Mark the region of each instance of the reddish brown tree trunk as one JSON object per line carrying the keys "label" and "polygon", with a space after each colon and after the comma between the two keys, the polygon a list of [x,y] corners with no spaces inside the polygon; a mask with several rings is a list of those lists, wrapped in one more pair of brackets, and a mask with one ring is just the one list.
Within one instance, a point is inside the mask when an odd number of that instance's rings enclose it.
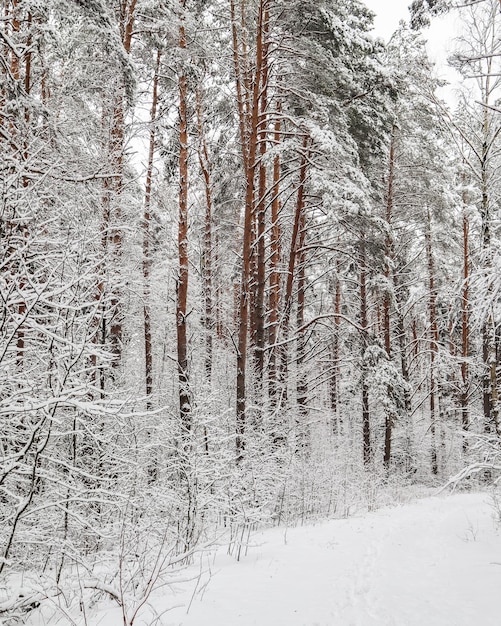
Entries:
{"label": "reddish brown tree trunk", "polygon": [[[17,224],[13,219],[14,230],[20,234],[16,245],[23,260],[19,265],[21,272],[17,279],[19,283],[19,291],[22,295],[27,282],[27,277],[24,273],[27,241],[28,237],[28,226],[25,222]],[[17,363],[19,367],[23,366],[25,347],[25,333],[23,327],[23,323],[27,310],[26,302],[22,299],[18,306],[18,313],[20,321],[17,332],[16,342],[17,352]],[[7,24],[10,20],[11,30],[11,37],[14,45],[19,45],[21,26],[20,6],[18,0],[12,0],[9,16],[6,6]],[[22,159],[26,162],[28,158],[27,138],[22,138],[23,133],[21,128],[13,121],[10,126],[10,132],[13,146],[17,151],[17,144],[23,142]],[[29,32],[26,44],[26,52],[24,58],[24,86],[28,95],[31,87],[31,36]],[[10,70],[12,78],[17,82],[22,82],[21,65],[22,59],[14,50],[10,50]],[[28,187],[28,178],[22,175],[22,184],[24,188]],[[26,106],[24,116],[27,125],[29,121],[29,112]],[[31,27],[31,14],[28,14],[28,27]]]}
{"label": "reddish brown tree trunk", "polygon": [[[484,429],[486,433],[495,432],[498,436],[501,434],[499,422],[499,404],[498,391],[495,328],[494,315],[490,304],[482,330],[482,351],[484,370],[482,379],[483,397]],[[482,222],[482,241],[483,269],[492,274],[492,243],[491,239],[492,213],[490,190],[489,162],[491,157],[488,139],[490,122],[489,117],[489,109],[485,105],[484,110],[483,134],[484,138],[480,160],[481,178],[481,188],[482,192],[480,210]],[[493,301],[493,288],[491,279],[489,279],[488,290],[488,300]],[[484,104],[488,104],[487,100]]]}
{"label": "reddish brown tree trunk", "polygon": [[[106,257],[108,250],[111,256],[106,261],[117,273],[123,246],[123,232],[120,224],[122,212],[121,207],[121,198],[123,190],[125,125],[124,98],[125,87],[123,77],[119,77],[115,86],[111,99],[110,132],[109,151],[108,160],[113,173],[111,178],[103,180],[103,235],[106,239],[106,244],[103,248]],[[116,367],[120,364],[123,347],[123,314],[122,296],[120,288],[110,284],[110,301],[109,310],[104,312],[102,319],[102,340],[105,344],[109,330],[110,349],[114,357],[113,363]],[[126,55],[130,55],[137,0],[121,0],[120,9],[119,30],[122,44]],[[98,289],[98,297],[102,297],[104,290],[104,283]],[[101,373],[102,386],[104,381]],[[107,112],[105,107],[104,112],[106,117]]]}
{"label": "reddish brown tree trunk", "polygon": [[362,332],[362,373],[361,377],[362,391],[362,426],[363,448],[363,458],[364,466],[369,466],[372,462],[371,430],[370,415],[368,374],[365,354],[368,346],[368,312],[367,289],[367,271],[366,238],[365,233],[361,233],[360,240],[360,320]]}
{"label": "reddish brown tree trunk", "polygon": [[208,383],[211,379],[212,369],[212,353],[213,309],[212,284],[212,191],[209,156],[203,123],[202,102],[199,87],[196,92],[196,99],[197,121],[199,143],[198,154],[200,167],[203,175],[206,203],[204,225],[204,239],[202,257],[202,273],[204,304],[204,311],[203,324],[205,331],[205,373]]}
{"label": "reddish brown tree trunk", "polygon": [[[15,45],[17,42],[17,37],[19,33],[20,29],[19,4],[18,0],[12,0],[11,7],[11,15],[12,39]],[[11,72],[13,79],[17,81],[20,80],[20,58],[12,49],[11,56],[11,62],[10,66]]]}
{"label": "reddish brown tree trunk", "polygon": [[463,433],[463,452],[468,453],[468,441],[466,434],[469,430],[470,425],[469,410],[469,377],[468,364],[467,360],[469,356],[469,222],[466,210],[467,199],[465,191],[463,194],[463,203],[464,207],[463,216],[463,282],[462,305],[462,331],[461,354],[462,359],[461,366],[462,388],[460,399],[461,405],[461,414]]}
{"label": "reddish brown tree trunk", "polygon": [[254,359],[258,397],[262,397],[262,385],[264,369],[265,331],[265,284],[266,280],[265,265],[266,190],[267,186],[265,158],[267,149],[267,119],[268,97],[268,77],[269,73],[268,62],[269,47],[268,36],[269,9],[264,8],[263,23],[263,63],[260,99],[259,138],[259,173],[258,196],[256,211],[256,235],[257,239],[255,248],[256,264],[256,286],[253,312],[254,322]]}
{"label": "reddish brown tree trunk", "polygon": [[[122,251],[123,235],[120,225],[121,213],[121,197],[123,189],[123,161],[124,139],[124,117],[122,88],[119,86],[119,93],[115,95],[113,108],[110,149],[110,160],[114,173],[113,179],[108,182],[109,189],[108,228],[110,239],[112,258],[112,264],[117,268]],[[111,318],[109,328],[109,333],[111,345],[111,350],[115,358],[114,365],[119,365],[122,352],[123,332],[123,314],[120,291],[112,285],[110,298]],[[116,223],[112,228],[112,218]]]}
{"label": "reddish brown tree trunk", "polygon": [[430,334],[430,389],[429,396],[430,418],[431,448],[431,470],[434,475],[438,474],[437,443],[436,397],[437,393],[436,372],[435,362],[438,349],[438,343],[439,339],[437,318],[436,311],[436,298],[435,275],[434,263],[431,234],[431,215],[428,208],[427,213],[426,246],[429,280],[429,312]]}
{"label": "reddish brown tree trunk", "polygon": [[293,297],[293,287],[296,276],[295,271],[297,262],[301,229],[305,207],[305,186],[307,175],[309,154],[308,150],[309,138],[306,134],[303,139],[303,152],[299,172],[299,178],[295,211],[293,227],[291,239],[283,307],[282,336],[282,340],[283,344],[280,351],[281,361],[281,378],[283,385],[281,401],[285,404],[287,397],[287,389],[288,349],[287,345],[289,336],[291,314]]}
{"label": "reddish brown tree trunk", "polygon": [[[244,172],[247,172],[248,167],[249,133],[249,128],[248,95],[245,89],[245,84],[244,73],[241,68],[242,62],[241,46],[238,34],[239,29],[236,11],[235,0],[230,0],[233,55],[238,115],[241,146]],[[244,25],[240,25],[243,31]]]}
{"label": "reddish brown tree trunk", "polygon": [[127,54],[130,54],[132,39],[135,17],[135,12],[137,0],[120,0],[121,4],[120,11],[121,11],[120,30],[121,35],[124,48]]}
{"label": "reddish brown tree trunk", "polygon": [[334,297],[334,332],[331,347],[331,372],[329,384],[330,392],[330,404],[333,415],[332,422],[332,431],[335,435],[339,433],[340,428],[339,417],[340,419],[339,406],[339,389],[340,367],[340,328],[341,320],[340,316],[341,310],[341,283],[340,278],[341,264],[338,258],[336,261],[336,271]]}
{"label": "reddish brown tree trunk", "polygon": [[[237,376],[236,385],[236,454],[237,462],[242,459],[245,447],[247,342],[248,335],[249,317],[251,242],[255,194],[256,157],[257,153],[259,129],[260,95],[264,65],[264,44],[263,33],[265,0],[260,0],[256,37],[256,53],[255,72],[253,77],[252,100],[249,126],[245,125],[245,108],[242,95],[239,60],[239,49],[235,47],[236,40],[235,23],[233,19],[235,72],[237,76],[237,93],[242,139],[243,160],[246,183],[244,222],[242,252],[242,268],[238,310]],[[234,3],[231,2],[232,12],[234,17]],[[246,44],[244,43],[244,58],[246,55]],[[245,76],[243,82],[247,80]]]}
{"label": "reddish brown tree trunk", "polygon": [[153,391],[153,366],[151,320],[151,287],[150,283],[151,265],[150,239],[151,233],[151,199],[156,133],[159,73],[161,56],[161,52],[157,51],[155,68],[153,80],[152,101],[150,116],[150,130],[148,160],[146,178],[143,223],[143,304],[145,361],[145,376],[146,406],[147,410],[151,410],[152,406],[151,398]]}
{"label": "reddish brown tree trunk", "polygon": [[402,310],[402,302],[398,295],[399,289],[394,275],[394,286],[397,302],[397,332],[400,355],[400,360],[402,377],[407,385],[403,392],[404,406],[405,448],[405,466],[407,471],[412,471],[413,467],[413,456],[412,452],[413,440],[412,413],[410,386],[410,375],[407,355],[406,332]]}
{"label": "reddish brown tree trunk", "polygon": [[[389,361],[392,358],[391,349],[391,297],[389,292],[392,274],[391,265],[393,258],[393,245],[391,237],[392,215],[393,209],[395,174],[396,125],[393,125],[391,136],[390,145],[388,179],[388,183],[386,203],[386,220],[388,231],[385,243],[385,254],[386,258],[385,263],[386,290],[383,305],[384,342],[386,354]],[[391,450],[393,423],[396,417],[393,412],[385,410],[385,419],[384,454],[383,461],[384,467],[388,470],[391,460]]]}
{"label": "reddish brown tree trunk", "polygon": [[[225,339],[224,325],[222,311],[222,293],[221,280],[219,280],[220,272],[219,238],[216,230],[214,236],[214,270],[217,278],[215,286],[215,314],[216,318],[215,322],[216,326],[216,337],[221,340]],[[234,310],[237,307],[233,306]]]}
{"label": "reddish brown tree trunk", "polygon": [[417,359],[419,355],[420,349],[420,343],[418,335],[417,321],[415,317],[414,317],[412,321],[412,326],[413,348],[413,359]]}
{"label": "reddish brown tree trunk", "polygon": [[[187,303],[189,268],[188,245],[188,113],[187,109],[188,85],[186,71],[182,69],[178,79],[179,99],[179,203],[178,226],[178,248],[179,274],[177,283],[176,314],[177,342],[178,379],[179,387],[179,404],[181,424],[185,435],[191,430],[191,402],[189,390],[187,330]],[[183,14],[179,29],[179,46],[181,50],[187,50],[187,42]],[[185,0],[180,5],[184,12],[185,6]]]}
{"label": "reddish brown tree trunk", "polygon": [[[272,405],[276,405],[277,390],[276,386],[277,376],[277,346],[279,314],[280,290],[281,233],[279,216],[280,212],[280,181],[281,167],[280,154],[275,154],[273,168],[273,191],[271,207],[271,224],[270,247],[271,251],[270,266],[269,299],[269,332],[268,341],[270,350],[269,363],[269,393]],[[281,139],[281,103],[277,102],[276,118],[274,128],[274,144],[276,148],[279,144]]]}
{"label": "reddish brown tree trunk", "polygon": [[306,346],[306,340],[304,326],[306,275],[305,269],[306,261],[305,241],[306,235],[306,218],[304,208],[301,215],[299,238],[298,253],[297,316],[297,336],[296,359],[297,372],[296,391],[296,398],[298,410],[297,432],[298,438],[298,448],[303,451],[308,447],[309,441],[309,427],[307,423],[308,411],[307,405],[308,387],[308,381],[306,373],[304,369]]}

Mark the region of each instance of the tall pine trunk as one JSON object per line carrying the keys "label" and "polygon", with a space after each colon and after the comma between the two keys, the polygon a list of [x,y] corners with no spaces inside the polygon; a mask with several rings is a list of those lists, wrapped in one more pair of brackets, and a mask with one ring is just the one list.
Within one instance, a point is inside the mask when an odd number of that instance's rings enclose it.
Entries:
{"label": "tall pine trunk", "polygon": [[159,49],[157,53],[153,80],[152,101],[150,116],[150,130],[148,160],[146,178],[143,221],[143,309],[144,333],[145,379],[146,405],[147,410],[151,410],[152,406],[151,398],[153,391],[153,366],[151,320],[151,286],[150,282],[151,264],[150,238],[151,234],[151,199],[154,157],[155,151],[159,74],[161,54]]}
{"label": "tall pine trunk", "polygon": [[[391,305],[390,284],[392,284],[392,263],[394,255],[392,236],[392,217],[394,197],[395,171],[396,127],[394,123],[392,130],[390,144],[387,196],[386,199],[386,213],[385,217],[388,231],[385,242],[385,267],[386,289],[383,305],[384,342],[386,354],[388,360],[392,360]],[[384,455],[383,460],[384,467],[388,469],[390,465],[393,423],[396,418],[395,414],[387,409],[385,415]]]}
{"label": "tall pine trunk", "polygon": [[[271,211],[270,256],[269,301],[269,333],[268,337],[269,351],[268,391],[273,408],[277,406],[277,373],[278,365],[276,344],[278,336],[280,289],[281,234],[280,221],[280,187],[281,165],[280,155],[276,153],[273,164],[273,181]],[[281,105],[279,100],[276,107],[276,118],[274,126],[274,147],[279,146],[281,139]]]}
{"label": "tall pine trunk", "polygon": [[213,264],[212,243],[212,190],[209,155],[205,133],[203,117],[201,88],[197,88],[196,95],[197,124],[199,145],[198,152],[199,163],[204,182],[205,200],[204,233],[202,257],[202,287],[204,303],[204,312],[202,322],[205,334],[205,355],[204,366],[206,379],[210,384],[212,372],[213,332],[214,323],[213,318],[212,269]]}
{"label": "tall pine trunk", "polygon": [[265,332],[265,307],[266,253],[265,246],[267,174],[265,160],[267,149],[268,84],[269,72],[268,60],[269,50],[268,34],[269,22],[269,12],[266,4],[264,8],[262,31],[263,31],[263,55],[262,82],[260,96],[260,114],[258,122],[259,142],[259,162],[257,203],[255,213],[256,225],[255,229],[256,235],[255,249],[254,253],[256,258],[255,292],[254,305],[252,313],[254,318],[254,360],[258,402],[262,397],[262,392],[264,369]]}
{"label": "tall pine trunk", "polygon": [[468,443],[467,434],[470,427],[469,404],[469,372],[468,368],[469,346],[469,238],[469,221],[467,213],[467,200],[466,191],[463,191],[463,282],[461,306],[462,310],[461,371],[462,387],[460,396],[461,412],[461,420],[463,432],[463,451],[466,455],[468,451]]}
{"label": "tall pine trunk", "polygon": [[307,404],[308,396],[308,382],[307,375],[304,368],[306,348],[306,336],[303,328],[305,320],[306,260],[305,244],[306,232],[306,217],[304,208],[301,215],[298,250],[298,254],[297,311],[296,319],[297,331],[296,354],[296,398],[298,414],[297,419],[297,433],[298,437],[297,446],[300,450],[304,451],[308,448],[310,439],[309,426],[307,422],[308,414],[308,408]]}
{"label": "tall pine trunk", "polygon": [[435,268],[432,245],[431,222],[431,214],[429,208],[427,209],[426,238],[426,249],[428,269],[429,289],[429,300],[428,307],[430,330],[430,380],[429,399],[430,421],[431,445],[431,470],[434,475],[438,475],[437,440],[437,403],[438,397],[436,363],[435,362],[437,357],[439,336],[436,308],[436,303]]}
{"label": "tall pine trunk", "polygon": [[[238,321],[236,395],[236,462],[242,461],[245,448],[246,408],[246,399],[247,343],[248,339],[251,261],[251,243],[254,211],[255,207],[255,177],[257,166],[256,158],[259,134],[260,99],[264,66],[264,36],[265,0],[260,0],[257,25],[255,66],[252,89],[248,83],[249,78],[245,73],[241,74],[238,37],[234,1],[231,2],[232,16],[232,27],[234,47],[233,54],[234,58],[242,145],[243,161],[246,182],[242,252],[242,267],[238,307]],[[247,45],[243,28],[242,43],[245,60]],[[251,93],[250,104],[250,114],[246,115],[248,98],[243,95]]]}
{"label": "tall pine trunk", "polygon": [[[104,260],[98,272],[100,276],[98,281],[96,299],[101,302],[101,316],[99,321],[101,328],[101,342],[104,346],[109,340],[109,348],[114,357],[113,364],[116,367],[120,365],[123,349],[123,331],[124,315],[122,297],[122,289],[115,283],[120,272],[120,261],[122,254],[124,239],[124,234],[121,226],[124,179],[125,123],[125,77],[119,74],[113,85],[113,91],[108,102],[103,103],[103,131],[109,129],[109,138],[107,148],[108,165],[113,175],[103,180],[102,247]],[[125,0],[120,4],[119,27],[120,38],[125,56],[130,55],[137,0]],[[104,394],[105,378],[104,369],[100,367],[100,380],[101,394]],[[116,275],[107,281],[106,275],[112,267]],[[109,292],[109,302],[104,301],[106,288]]]}
{"label": "tall pine trunk", "polygon": [[332,413],[332,431],[334,435],[339,434],[341,424],[340,423],[340,331],[341,319],[340,315],[341,311],[341,282],[340,277],[341,263],[338,258],[336,261],[334,297],[334,332],[331,345],[331,362],[329,384],[330,405]]}
{"label": "tall pine trunk", "polygon": [[[176,319],[177,341],[178,389],[180,418],[184,438],[188,435],[191,429],[191,402],[189,388],[188,359],[187,324],[187,304],[189,269],[188,242],[188,102],[188,81],[186,71],[184,67],[180,71],[178,80],[179,102],[179,191],[178,214],[178,253],[179,273],[176,288]],[[182,12],[179,28],[179,39],[178,44],[181,51],[185,51],[187,47],[187,40],[184,20],[185,0],[180,3]]]}
{"label": "tall pine trunk", "polygon": [[371,441],[371,425],[369,401],[369,390],[368,375],[366,359],[366,352],[368,345],[368,310],[367,287],[367,266],[366,237],[365,233],[361,233],[360,240],[360,251],[359,255],[360,271],[360,321],[362,336],[361,352],[362,362],[361,372],[362,414],[363,459],[364,466],[369,466],[372,462],[373,455]]}
{"label": "tall pine trunk", "polygon": [[[482,223],[482,244],[483,266],[488,276],[487,280],[488,308],[482,330],[482,351],[484,370],[482,382],[483,394],[484,429],[486,433],[494,432],[500,436],[497,372],[497,364],[495,338],[495,326],[492,302],[493,297],[492,274],[493,267],[492,256],[491,228],[492,224],[489,169],[488,165],[491,158],[489,137],[490,115],[488,108],[488,100],[485,104],[483,127],[483,140],[480,164],[481,174],[481,200],[480,211]],[[485,93],[491,93],[488,85]],[[489,74],[487,80],[491,79]]]}
{"label": "tall pine trunk", "polygon": [[283,306],[282,333],[282,345],[280,351],[280,358],[281,362],[280,373],[280,378],[282,383],[281,396],[281,401],[283,407],[287,400],[288,349],[288,344],[290,328],[290,323],[293,301],[293,289],[296,278],[296,269],[300,247],[301,232],[301,228],[304,222],[305,200],[305,189],[308,167],[308,154],[309,136],[305,134],[303,140],[301,159],[299,171],[299,177],[293,227],[291,238]]}

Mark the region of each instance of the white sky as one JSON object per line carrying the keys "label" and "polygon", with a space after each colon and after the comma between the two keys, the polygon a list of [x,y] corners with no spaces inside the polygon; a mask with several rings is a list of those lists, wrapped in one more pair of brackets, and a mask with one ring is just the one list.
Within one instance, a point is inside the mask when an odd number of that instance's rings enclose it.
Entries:
{"label": "white sky", "polygon": [[364,3],[376,14],[375,25],[375,31],[377,35],[387,41],[398,26],[400,19],[408,20],[409,16],[408,6],[412,0],[364,0]]}
{"label": "white sky", "polygon": [[[454,47],[453,38],[457,32],[452,16],[433,18],[430,28],[424,30],[423,35],[428,42],[428,53],[431,59],[436,65],[436,75],[452,84],[449,88],[444,89],[440,95],[450,103],[454,105],[455,99],[452,93],[459,80],[459,75],[447,65],[447,59]],[[387,41],[397,28],[400,20],[409,20],[410,16],[408,8],[412,0],[362,0],[376,14],[374,34]]]}

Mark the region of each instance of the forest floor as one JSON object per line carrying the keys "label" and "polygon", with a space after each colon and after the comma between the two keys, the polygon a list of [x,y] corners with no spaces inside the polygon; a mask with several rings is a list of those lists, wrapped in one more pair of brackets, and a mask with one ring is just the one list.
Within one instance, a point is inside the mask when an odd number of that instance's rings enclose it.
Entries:
{"label": "forest floor", "polygon": [[[490,493],[462,493],[425,498],[410,504],[386,508],[358,517],[328,521],[296,527],[259,530],[251,534],[246,554],[238,561],[223,547],[201,555],[198,563],[183,572],[182,581],[155,591],[150,598],[151,609],[139,614],[133,626],[497,626],[501,623],[499,597],[501,586],[501,533],[497,512]],[[33,612],[28,622],[30,626],[80,624],[91,626],[122,626],[121,611],[112,602],[92,608],[86,621],[66,621],[54,615],[48,620]]]}

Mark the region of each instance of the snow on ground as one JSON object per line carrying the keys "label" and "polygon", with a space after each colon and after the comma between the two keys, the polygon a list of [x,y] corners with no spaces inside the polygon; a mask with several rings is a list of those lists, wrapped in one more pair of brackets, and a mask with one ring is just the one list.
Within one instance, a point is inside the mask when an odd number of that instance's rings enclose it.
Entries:
{"label": "snow on ground", "polygon": [[[483,493],[432,497],[399,507],[386,508],[362,517],[329,521],[301,527],[268,529],[252,534],[247,555],[239,563],[222,548],[209,559],[203,560],[206,572],[198,580],[157,591],[153,602],[158,615],[167,610],[157,621],[145,615],[134,623],[138,626],[496,626],[501,625],[499,598],[501,583],[501,540],[490,495]],[[111,608],[94,615],[91,626],[121,626],[120,610]]]}

